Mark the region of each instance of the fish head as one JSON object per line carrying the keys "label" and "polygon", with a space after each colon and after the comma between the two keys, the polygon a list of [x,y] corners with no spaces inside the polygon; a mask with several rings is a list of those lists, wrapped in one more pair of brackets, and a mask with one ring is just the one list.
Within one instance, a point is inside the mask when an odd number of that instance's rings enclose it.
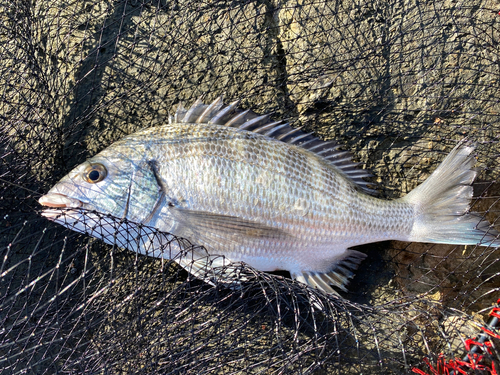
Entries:
{"label": "fish head", "polygon": [[60,221],[55,219],[63,212],[67,212],[69,208],[75,217],[75,210],[87,210],[140,223],[144,222],[155,208],[161,198],[161,190],[158,184],[154,173],[144,156],[139,150],[131,149],[127,152],[118,152],[112,149],[108,149],[77,166],[51,188],[48,193],[39,199],[39,203],[50,208],[43,211],[42,215],[52,220]]}

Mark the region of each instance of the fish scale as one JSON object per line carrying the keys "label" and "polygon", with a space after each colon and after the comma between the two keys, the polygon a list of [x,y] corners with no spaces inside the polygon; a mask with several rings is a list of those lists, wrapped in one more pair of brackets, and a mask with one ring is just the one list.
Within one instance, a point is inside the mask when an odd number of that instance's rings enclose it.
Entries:
{"label": "fish scale", "polygon": [[[188,111],[181,106],[167,125],[146,129],[123,138],[73,170],[40,199],[41,203],[53,208],[44,211],[44,216],[69,227],[98,237],[113,244],[113,236],[99,235],[82,226],[80,208],[93,210],[155,228],[162,233],[169,233],[189,239],[192,243],[204,246],[211,260],[193,252],[191,261],[175,258],[188,271],[210,282],[206,272],[229,261],[244,262],[262,271],[288,270],[293,278],[330,293],[334,292],[333,286],[343,290],[366,254],[348,249],[353,246],[389,239],[459,244],[484,244],[500,247],[496,232],[485,222],[468,213],[472,190],[471,184],[476,175],[471,145],[459,143],[426,182],[404,197],[393,201],[379,199],[371,195],[365,179],[370,174],[358,168],[334,142],[325,142],[280,122],[271,123],[268,116],[260,116],[250,111],[240,111],[235,104],[226,107],[219,98],[209,106],[197,101]],[[148,254],[147,246],[157,247],[154,241],[144,240],[138,245],[138,241],[124,241],[130,250]],[[155,256],[175,257],[180,251],[180,247],[165,255],[152,251]],[[59,207],[72,208],[62,219]],[[100,172],[89,175],[89,166]],[[119,232],[120,237],[127,238],[127,233]],[[213,258],[224,256],[222,262]]]}

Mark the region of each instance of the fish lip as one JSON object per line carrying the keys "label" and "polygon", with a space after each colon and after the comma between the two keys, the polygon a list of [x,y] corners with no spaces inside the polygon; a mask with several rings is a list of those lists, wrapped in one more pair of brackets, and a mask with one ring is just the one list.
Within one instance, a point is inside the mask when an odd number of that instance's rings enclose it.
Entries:
{"label": "fish lip", "polygon": [[80,200],[68,197],[62,194],[54,193],[49,193],[44,195],[39,199],[39,203],[44,206],[58,208],[78,208],[82,206],[82,202]]}

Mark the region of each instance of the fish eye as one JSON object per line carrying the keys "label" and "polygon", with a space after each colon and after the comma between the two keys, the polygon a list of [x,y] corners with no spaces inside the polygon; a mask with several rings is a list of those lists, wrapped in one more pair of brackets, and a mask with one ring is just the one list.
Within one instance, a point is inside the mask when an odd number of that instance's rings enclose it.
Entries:
{"label": "fish eye", "polygon": [[105,167],[101,164],[93,164],[87,168],[84,173],[84,179],[89,183],[93,183],[91,184],[97,183],[103,180],[107,175],[107,171]]}

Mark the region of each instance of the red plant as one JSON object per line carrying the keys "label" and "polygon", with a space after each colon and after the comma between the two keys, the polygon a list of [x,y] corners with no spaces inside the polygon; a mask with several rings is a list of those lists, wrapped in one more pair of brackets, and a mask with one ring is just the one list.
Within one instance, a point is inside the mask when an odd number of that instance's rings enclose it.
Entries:
{"label": "red plant", "polygon": [[482,363],[486,354],[471,353],[471,350],[476,347],[481,349],[481,353],[487,353],[492,356],[492,343],[486,339],[490,337],[500,339],[500,335],[494,331],[495,327],[500,319],[500,298],[497,302],[497,306],[493,308],[489,315],[491,320],[486,327],[480,327],[484,333],[482,340],[475,340],[469,339],[465,340],[465,348],[468,354],[464,359],[446,359],[443,353],[440,353],[437,359],[435,368],[427,358],[423,358],[423,362],[429,367],[430,373],[416,368],[412,368],[412,372],[421,375],[456,375],[460,374],[467,375],[467,370],[480,370],[492,375],[499,375],[493,361],[490,366]]}

